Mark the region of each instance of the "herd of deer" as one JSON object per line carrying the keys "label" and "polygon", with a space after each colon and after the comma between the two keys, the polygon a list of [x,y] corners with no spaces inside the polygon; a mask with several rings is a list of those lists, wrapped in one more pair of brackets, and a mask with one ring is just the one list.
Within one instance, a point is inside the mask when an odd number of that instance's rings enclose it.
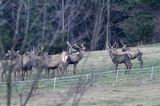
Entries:
{"label": "herd of deer", "polygon": [[117,70],[118,66],[118,64],[125,64],[126,68],[126,69],[125,73],[129,73],[130,68],[131,70],[132,64],[131,60],[135,59],[137,58],[139,62],[141,68],[143,68],[143,61],[142,56],[143,52],[139,49],[133,50],[133,51],[128,48],[126,44],[121,44],[123,45],[122,50],[122,52],[118,52],[117,49],[117,43],[113,43],[115,44],[112,46],[108,45],[108,48],[111,59],[115,66],[115,71]]}
{"label": "herd of deer", "polygon": [[[54,77],[56,72],[59,76],[60,74],[63,75],[65,71],[66,72],[67,72],[67,68],[69,64],[73,64],[74,69],[73,72],[75,75],[76,71],[76,67],[79,62],[83,57],[83,54],[86,49],[83,45],[84,44],[78,45],[76,44],[72,45],[68,43],[69,49],[68,51],[64,51],[60,54],[54,55],[50,55],[47,53],[41,52],[43,51],[43,47],[42,49],[37,51],[33,49],[31,52],[27,52],[24,54],[23,55],[19,54],[19,51],[15,52],[16,51],[8,51],[5,56],[6,59],[5,60],[1,60],[0,65],[0,69],[2,81],[4,81],[4,76],[6,75],[7,71],[12,70],[12,71],[14,74],[14,79],[15,81],[17,77],[19,77],[23,80],[27,79],[29,73],[31,74],[33,70],[37,68],[42,68],[40,69],[45,70],[45,75],[47,75],[49,79],[51,76]],[[76,53],[73,53],[74,48],[76,48]],[[53,70],[51,75],[50,71]]]}
{"label": "herd of deer", "polygon": [[[38,51],[37,51],[33,49],[31,52],[26,52],[26,53],[22,55],[17,51],[18,52],[12,51],[8,51],[5,56],[6,58],[7,59],[1,60],[0,65],[0,69],[2,81],[4,81],[4,76],[8,75],[6,74],[8,70],[12,70],[14,74],[14,80],[18,80],[16,79],[17,77],[20,78],[22,80],[26,80],[29,75],[28,76],[29,72],[31,74],[34,68],[35,70],[37,66],[43,70],[45,70],[45,74],[48,78],[53,77],[55,77],[55,74],[60,75],[64,75],[67,71],[69,65],[72,64],[73,66],[73,74],[76,74],[76,67],[79,62],[83,57],[84,53],[86,50],[86,48],[83,44],[79,45],[76,44],[72,45],[68,42],[67,41],[68,49],[67,51],[64,51],[60,54],[54,55],[50,55],[47,53],[41,52],[44,50],[42,49]],[[136,58],[139,60],[141,67],[143,67],[142,52],[138,49],[134,52],[129,49],[126,45],[123,45],[122,51],[124,52],[120,53],[117,50],[116,43],[112,46],[108,47],[108,51],[110,55],[111,59],[115,66],[115,70],[117,70],[118,66],[118,64],[122,64],[124,63],[127,69],[125,72],[126,74],[131,69],[132,65],[131,60]]]}

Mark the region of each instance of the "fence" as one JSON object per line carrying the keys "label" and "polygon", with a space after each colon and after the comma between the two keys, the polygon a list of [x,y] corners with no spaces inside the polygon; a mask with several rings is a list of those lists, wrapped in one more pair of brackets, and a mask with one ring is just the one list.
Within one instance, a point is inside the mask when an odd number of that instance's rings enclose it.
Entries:
{"label": "fence", "polygon": [[[112,83],[118,83],[119,80],[121,75],[124,73],[124,70],[110,71],[101,72],[97,72],[92,68],[91,72],[87,74],[83,75],[72,76],[68,77],[64,77],[49,79],[43,79],[39,80],[39,83],[51,82],[52,86],[53,84],[54,91],[56,88],[56,84],[65,81],[63,82],[68,81],[72,81],[82,78],[80,79],[84,79],[86,83],[90,80],[92,86],[93,82],[94,79],[95,81],[95,78],[99,78],[103,76],[112,76],[113,78]],[[156,67],[154,67],[144,68],[140,69],[142,68],[131,69],[129,74],[123,74],[127,76],[128,75],[135,75],[135,76],[141,73],[144,74],[144,73],[148,73],[148,76],[151,81],[155,75],[156,77],[156,73],[158,76],[157,72],[158,73],[160,74],[160,66]],[[33,80],[28,80],[24,81],[17,81],[13,82],[13,85],[21,86],[25,84],[33,83]],[[5,86],[6,86],[4,82],[0,82],[0,87]],[[132,72],[132,71],[136,71],[137,72]],[[144,77],[146,77],[145,74]]]}
{"label": "fence", "polygon": [[[156,67],[142,68],[132,69],[131,69],[129,74],[125,74],[124,70],[117,70],[116,72],[112,71],[96,72],[96,70],[92,69],[91,69],[90,73],[84,74],[86,75],[81,75],[66,77],[57,78],[49,79],[43,79],[39,80],[38,85],[38,90],[43,90],[47,91],[50,90],[53,92],[55,92],[59,90],[68,89],[80,82],[86,84],[86,83],[90,85],[88,86],[91,86],[95,84],[100,84],[111,85],[116,84],[118,85],[131,84],[129,85],[142,82],[155,82],[160,80],[160,66]],[[13,85],[13,92],[12,90],[13,95],[17,95],[20,92],[25,92],[25,93],[29,92],[30,89],[32,84],[35,81],[31,80],[26,80],[28,81],[17,81],[13,82],[12,87]],[[6,86],[4,82],[0,82],[0,97],[2,97],[6,96],[5,94],[6,90]]]}

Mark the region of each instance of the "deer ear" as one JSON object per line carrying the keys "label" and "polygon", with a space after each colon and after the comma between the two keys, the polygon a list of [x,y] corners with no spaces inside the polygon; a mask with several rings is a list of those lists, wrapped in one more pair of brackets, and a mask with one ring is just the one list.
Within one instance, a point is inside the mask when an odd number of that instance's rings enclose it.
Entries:
{"label": "deer ear", "polygon": [[28,55],[30,53],[28,51],[24,54]]}
{"label": "deer ear", "polygon": [[18,51],[15,52],[18,53],[19,53],[19,49]]}
{"label": "deer ear", "polygon": [[111,44],[109,43],[108,45],[109,49],[112,48]]}
{"label": "deer ear", "polygon": [[109,50],[109,46],[110,45],[106,44],[106,49]]}
{"label": "deer ear", "polygon": [[116,41],[115,49],[116,48],[118,48],[118,45]]}
{"label": "deer ear", "polygon": [[6,52],[10,53],[12,51],[9,50]]}
{"label": "deer ear", "polygon": [[84,44],[81,44],[81,47],[84,48]]}
{"label": "deer ear", "polygon": [[68,46],[72,46],[71,45],[68,41],[66,42]]}

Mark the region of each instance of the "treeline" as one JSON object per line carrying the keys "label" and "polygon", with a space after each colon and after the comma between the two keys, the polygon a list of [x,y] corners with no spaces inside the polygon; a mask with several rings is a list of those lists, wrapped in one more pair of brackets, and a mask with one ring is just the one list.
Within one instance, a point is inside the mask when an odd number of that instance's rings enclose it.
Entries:
{"label": "treeline", "polygon": [[109,43],[111,44],[116,41],[120,44],[123,43],[127,43],[131,45],[134,45],[138,43],[151,43],[153,35],[154,26],[153,17],[147,9],[153,7],[153,9],[159,8],[160,4],[160,0],[0,0],[0,48],[1,54],[5,53],[8,50],[12,49],[16,50],[20,50],[20,52],[24,52],[33,48],[34,47],[38,48],[43,46],[47,52],[51,53],[51,54],[60,52],[66,49],[66,43],[68,40],[71,44],[78,43],[84,43],[90,50],[94,50],[105,49],[106,44]]}

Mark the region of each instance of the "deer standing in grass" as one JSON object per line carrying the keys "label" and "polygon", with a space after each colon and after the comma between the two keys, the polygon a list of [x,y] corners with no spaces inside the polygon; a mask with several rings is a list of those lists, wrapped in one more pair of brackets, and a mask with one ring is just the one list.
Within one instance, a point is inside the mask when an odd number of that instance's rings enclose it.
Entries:
{"label": "deer standing in grass", "polygon": [[[12,50],[12,51],[7,50],[9,51],[5,54],[5,60],[2,60],[0,66],[1,64],[1,77],[3,82],[4,80],[4,75],[6,75],[7,71],[15,71],[15,67],[18,61],[19,53],[19,51],[14,52],[16,51]],[[10,69],[11,68],[13,69]]]}
{"label": "deer standing in grass", "polygon": [[128,72],[129,73],[130,68],[131,70],[132,65],[130,57],[129,58],[128,54],[124,53],[125,54],[119,54],[117,50],[116,49],[115,47],[114,49],[114,44],[113,46],[109,48],[108,46],[108,51],[110,55],[111,59],[114,64],[115,68],[115,71],[117,71],[118,65],[121,64],[125,64],[126,68],[125,74],[126,73]]}
{"label": "deer standing in grass", "polygon": [[64,74],[65,69],[66,69],[64,65],[63,63],[62,65],[63,61],[62,58],[64,58],[63,52],[64,53],[63,51],[61,54],[53,55],[49,55],[45,53],[43,56],[43,60],[44,60],[43,64],[43,68],[48,72],[45,72],[45,75],[47,73],[49,79],[50,77],[50,73],[51,69],[53,74],[52,75],[52,77],[55,77],[55,72],[56,72],[59,74],[57,75]]}
{"label": "deer standing in grass", "polygon": [[[86,49],[82,43],[81,46],[81,47],[76,44],[74,44],[75,47],[79,49],[80,50],[76,53],[72,53],[68,52],[68,55],[66,52],[66,63],[67,65],[72,64],[73,66],[73,74],[76,74],[76,69],[77,65],[83,57],[84,52]],[[70,49],[72,49],[71,45],[68,43],[67,43]]]}
{"label": "deer standing in grass", "polygon": [[39,66],[38,65],[39,60],[40,62],[40,57],[39,57],[37,53],[36,55],[36,53],[32,51],[33,52],[29,52],[26,54],[22,55],[22,67],[21,65],[22,73],[22,80],[27,79],[29,71],[30,73],[31,76],[33,69],[32,71],[33,67]]}
{"label": "deer standing in grass", "polygon": [[133,50],[135,51],[131,50],[130,51],[130,47],[129,49],[126,44],[120,43],[124,46],[122,48],[122,52],[127,53],[131,59],[132,60],[137,58],[139,62],[141,68],[143,68],[143,64],[144,62],[142,58],[143,52],[139,49]]}

